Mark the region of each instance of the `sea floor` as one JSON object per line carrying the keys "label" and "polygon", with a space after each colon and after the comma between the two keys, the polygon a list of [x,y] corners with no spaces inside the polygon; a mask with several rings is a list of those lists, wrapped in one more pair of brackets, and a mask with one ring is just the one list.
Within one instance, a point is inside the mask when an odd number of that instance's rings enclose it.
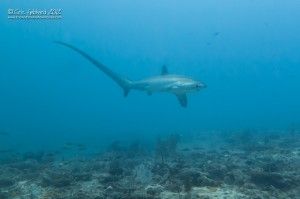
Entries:
{"label": "sea floor", "polygon": [[111,144],[105,152],[88,157],[82,156],[67,158],[50,152],[14,153],[7,155],[0,154],[0,199],[145,199],[200,199],[221,198],[228,199],[299,198],[300,194],[300,132],[258,132],[242,131],[229,133],[211,132],[192,136],[189,142],[186,138],[173,134],[157,140],[152,150],[145,150],[139,142],[135,142],[125,147],[117,142]]}

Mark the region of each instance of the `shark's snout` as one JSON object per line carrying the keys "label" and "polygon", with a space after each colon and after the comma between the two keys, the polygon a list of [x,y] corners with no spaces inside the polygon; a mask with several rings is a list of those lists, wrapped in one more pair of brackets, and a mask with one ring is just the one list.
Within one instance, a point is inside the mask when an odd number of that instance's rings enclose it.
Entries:
{"label": "shark's snout", "polygon": [[202,88],[207,88],[207,85],[203,83],[202,84]]}
{"label": "shark's snout", "polygon": [[199,89],[206,88],[208,86],[205,84],[200,82],[195,86]]}

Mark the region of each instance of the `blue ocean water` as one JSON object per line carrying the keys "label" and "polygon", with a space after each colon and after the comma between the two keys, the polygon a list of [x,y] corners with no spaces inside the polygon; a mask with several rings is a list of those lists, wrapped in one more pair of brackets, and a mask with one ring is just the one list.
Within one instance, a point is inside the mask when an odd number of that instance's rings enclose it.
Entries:
{"label": "blue ocean water", "polygon": [[[283,129],[300,127],[300,24],[300,1],[250,0],[241,1],[233,0],[202,0],[175,1],[167,0],[133,0],[71,1],[16,1],[0,1],[0,132],[4,132],[0,138],[1,148],[23,151],[32,150],[53,150],[69,142],[79,142],[94,150],[101,150],[114,140],[130,141],[137,139],[150,142],[158,136],[176,132],[188,136],[203,131],[239,129]],[[131,79],[136,80],[160,74],[161,66],[166,64],[171,73],[189,76],[204,82],[209,87],[188,96],[188,107],[183,109],[173,95],[160,93],[149,96],[142,92],[132,91],[127,98],[123,97],[122,90],[110,79],[95,67],[79,55],[61,46],[54,44],[55,39],[75,45],[106,65],[114,71]],[[52,20],[20,20],[8,19],[8,9],[52,9],[62,9],[62,19]]]}

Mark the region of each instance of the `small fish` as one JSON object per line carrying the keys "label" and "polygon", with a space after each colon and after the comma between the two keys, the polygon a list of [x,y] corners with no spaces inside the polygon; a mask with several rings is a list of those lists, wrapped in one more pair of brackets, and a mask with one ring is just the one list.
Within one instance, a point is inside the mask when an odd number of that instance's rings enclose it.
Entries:
{"label": "small fish", "polygon": [[71,142],[67,142],[63,145],[68,146],[72,146],[77,145]]}
{"label": "small fish", "polygon": [[214,32],[213,36],[214,35],[215,36],[219,36],[220,34],[220,32]]}
{"label": "small fish", "polygon": [[181,149],[181,151],[190,151],[190,149],[188,148],[185,148]]}
{"label": "small fish", "polygon": [[80,146],[82,147],[78,147],[79,152],[80,151],[83,151],[87,149],[87,147],[85,146]]}
{"label": "small fish", "polygon": [[0,136],[9,136],[10,134],[6,131],[0,131]]}
{"label": "small fish", "polygon": [[61,149],[64,150],[71,150],[72,148],[72,147],[65,145],[66,146],[62,146]]}
{"label": "small fish", "polygon": [[85,147],[87,147],[83,144],[77,144],[76,146],[80,148]]}
{"label": "small fish", "polygon": [[192,148],[195,150],[203,150],[205,148],[196,146]]}
{"label": "small fish", "polygon": [[62,148],[62,150],[77,150],[75,149],[82,151],[82,150],[86,150],[87,146],[86,148],[86,145],[80,143],[66,142]]}
{"label": "small fish", "polygon": [[4,150],[0,150],[0,153],[13,153],[15,151],[11,149],[2,149]]}

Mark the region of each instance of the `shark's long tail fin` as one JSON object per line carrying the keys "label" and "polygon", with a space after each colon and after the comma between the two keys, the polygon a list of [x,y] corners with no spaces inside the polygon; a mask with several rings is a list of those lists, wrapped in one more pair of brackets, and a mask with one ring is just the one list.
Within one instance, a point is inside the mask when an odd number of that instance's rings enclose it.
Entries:
{"label": "shark's long tail fin", "polygon": [[107,75],[116,82],[119,86],[123,88],[125,97],[127,96],[130,90],[132,83],[131,81],[126,78],[122,77],[116,73],[111,70],[107,67],[83,51],[79,49],[72,45],[68,44],[64,42],[59,41],[55,41],[53,42],[67,47],[75,51],[91,62],[93,64],[99,69]]}

